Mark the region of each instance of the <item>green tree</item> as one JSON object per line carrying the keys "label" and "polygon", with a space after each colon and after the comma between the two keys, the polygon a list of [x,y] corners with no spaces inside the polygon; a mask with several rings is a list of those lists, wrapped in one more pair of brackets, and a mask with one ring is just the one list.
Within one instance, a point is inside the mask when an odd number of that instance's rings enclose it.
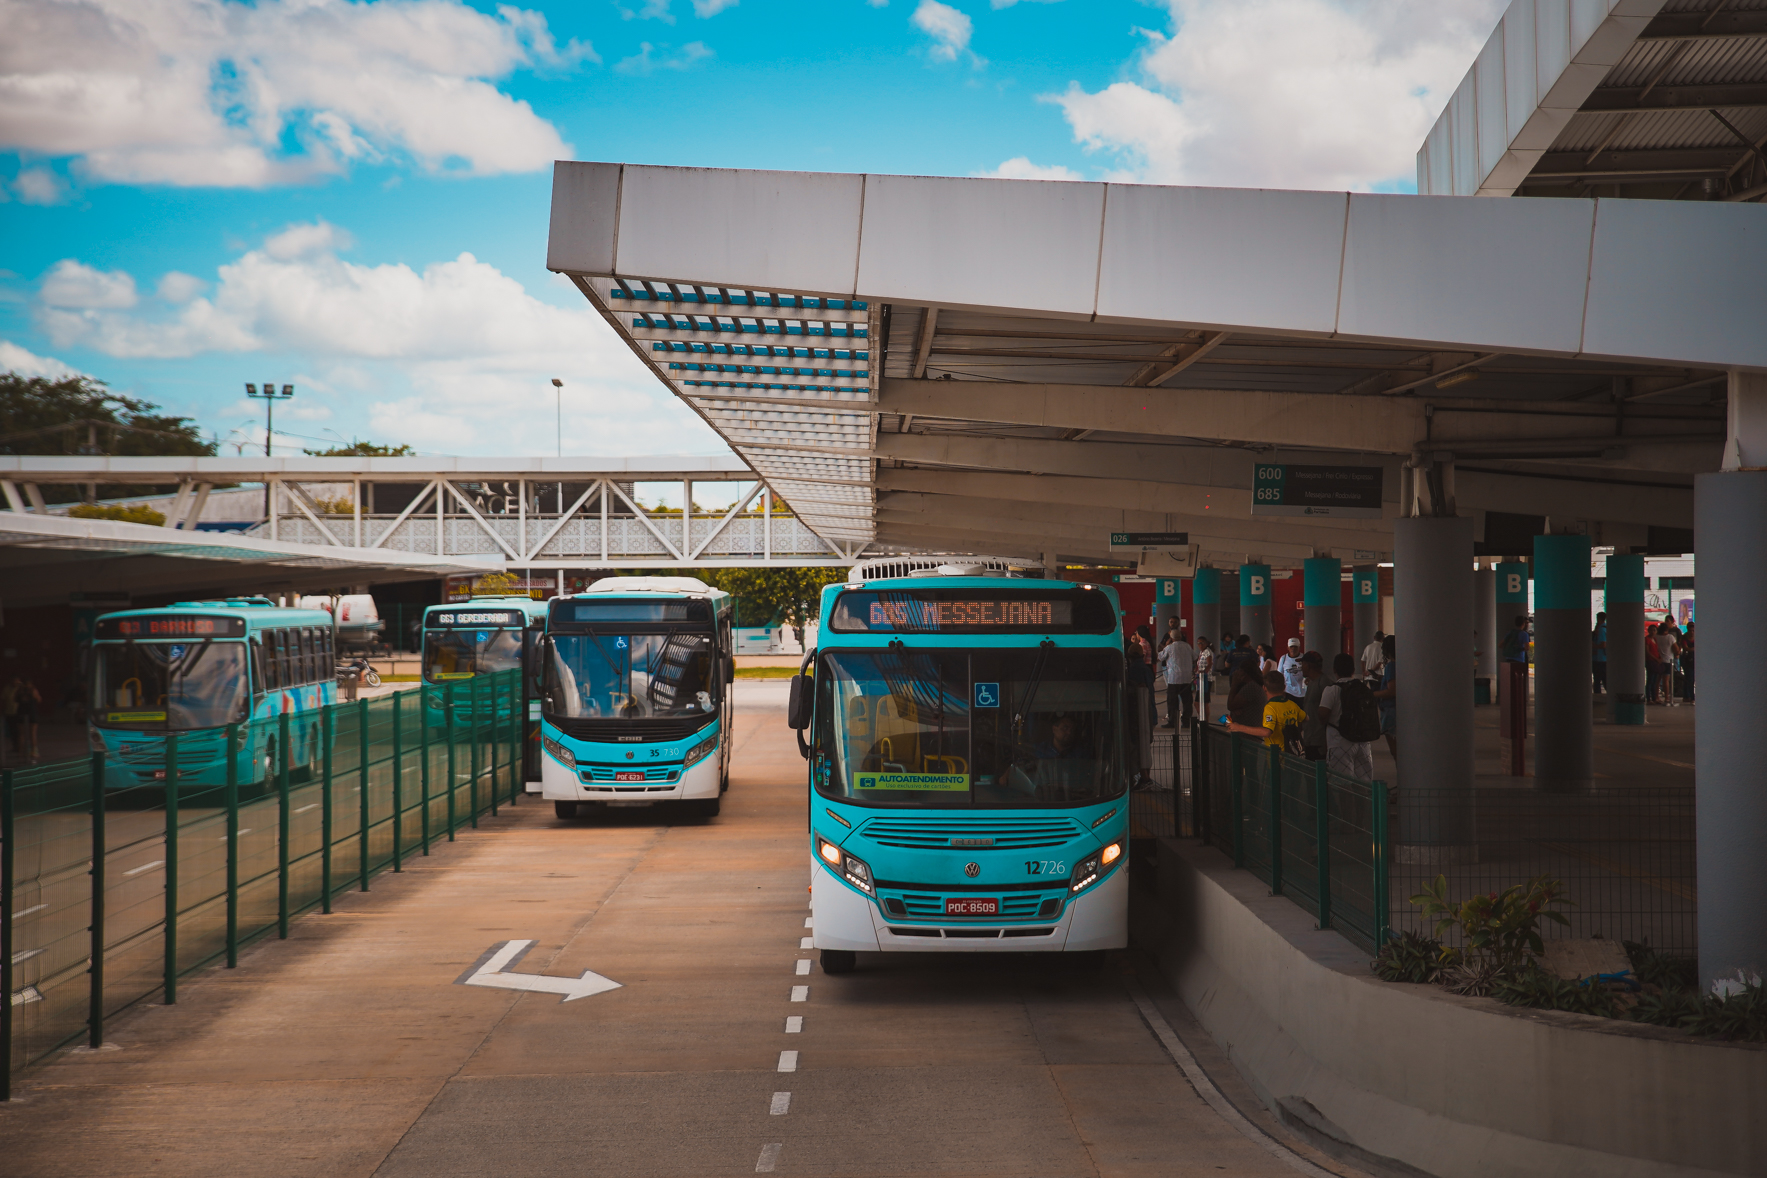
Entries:
{"label": "green tree", "polygon": [[349,444],[325,449],[304,449],[304,454],[311,456],[336,457],[389,457],[412,456],[417,452],[409,445],[391,446],[353,439]]}
{"label": "green tree", "polygon": [[[46,455],[102,454],[128,456],[190,455],[209,456],[216,452],[213,444],[204,440],[194,421],[187,418],[159,413],[157,404],[110,391],[102,382],[83,375],[55,381],[0,372],[0,453]],[[77,484],[43,484],[44,499],[51,503],[75,502],[83,497],[83,489]],[[104,485],[106,496],[123,497],[161,493],[160,487]]]}

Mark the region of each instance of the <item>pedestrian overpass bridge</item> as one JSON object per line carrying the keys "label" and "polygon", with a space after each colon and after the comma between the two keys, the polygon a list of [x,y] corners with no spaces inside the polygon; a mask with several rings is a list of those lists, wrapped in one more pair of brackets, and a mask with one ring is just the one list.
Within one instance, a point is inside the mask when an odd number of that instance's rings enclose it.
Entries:
{"label": "pedestrian overpass bridge", "polygon": [[[630,458],[211,457],[0,456],[0,488],[8,511],[0,512],[0,567],[17,574],[6,603],[19,606],[64,601],[69,591],[114,588],[134,591],[295,590],[468,573],[584,570],[619,567],[788,567],[850,564],[865,545],[838,537],[827,541],[748,466],[736,457],[660,456]],[[105,487],[175,486],[172,495],[144,497],[166,516],[163,526],[66,517],[66,505],[48,505],[43,487],[77,483],[91,500],[105,499]],[[655,506],[664,492],[692,509]],[[235,510],[216,511],[221,494]]]}

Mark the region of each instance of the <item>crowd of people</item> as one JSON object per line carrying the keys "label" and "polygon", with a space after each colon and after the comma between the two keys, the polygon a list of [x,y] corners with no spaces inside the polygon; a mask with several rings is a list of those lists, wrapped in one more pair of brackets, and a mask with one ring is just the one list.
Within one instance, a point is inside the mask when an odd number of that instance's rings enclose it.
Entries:
{"label": "crowd of people", "polygon": [[1149,626],[1141,626],[1132,637],[1130,684],[1152,688],[1156,675],[1165,687],[1165,717],[1160,722],[1151,692],[1148,724],[1171,729],[1199,714],[1209,716],[1216,687],[1224,683],[1226,712],[1221,718],[1231,730],[1261,737],[1267,745],[1329,764],[1332,769],[1367,781],[1373,775],[1372,744],[1382,738],[1396,757],[1395,700],[1395,644],[1392,636],[1378,633],[1359,658],[1343,653],[1333,655],[1328,675],[1324,657],[1317,651],[1302,652],[1300,639],[1289,639],[1280,656],[1269,644],[1254,644],[1249,635],[1224,635],[1217,646],[1201,635],[1192,646],[1175,615],[1156,645]]}

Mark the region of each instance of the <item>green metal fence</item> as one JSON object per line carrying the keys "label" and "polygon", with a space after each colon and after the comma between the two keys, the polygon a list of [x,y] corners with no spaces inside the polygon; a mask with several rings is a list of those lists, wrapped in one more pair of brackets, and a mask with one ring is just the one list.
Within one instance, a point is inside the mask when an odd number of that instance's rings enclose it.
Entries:
{"label": "green metal fence", "polygon": [[232,968],[242,945],[271,934],[286,938],[291,920],[313,909],[328,911],[339,892],[368,889],[373,876],[417,854],[521,796],[521,673],[513,670],[444,686],[431,686],[208,732],[173,734],[126,758],[103,755],[5,771],[0,788],[0,912],[0,1041],[9,1065],[0,1074],[0,1101],[9,1098],[11,1072],[78,1038],[100,1046],[107,1016],[156,993],[175,1004],[180,978],[215,961]]}
{"label": "green metal fence", "polygon": [[1388,788],[1383,781],[1364,781],[1329,770],[1325,762],[1294,757],[1216,725],[1198,722],[1192,741],[1200,836],[1269,885],[1272,894],[1285,895],[1315,917],[1320,928],[1332,928],[1370,953],[1385,940],[1388,921]]}

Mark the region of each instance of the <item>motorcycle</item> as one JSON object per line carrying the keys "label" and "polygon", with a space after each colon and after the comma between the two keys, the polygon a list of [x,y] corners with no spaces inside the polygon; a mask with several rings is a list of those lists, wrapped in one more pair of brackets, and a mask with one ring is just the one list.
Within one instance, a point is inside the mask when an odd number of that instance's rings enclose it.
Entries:
{"label": "motorcycle", "polygon": [[360,686],[377,687],[382,683],[381,677],[364,656],[358,656],[347,661],[341,662],[337,665],[337,678],[340,684],[346,684],[354,679]]}

